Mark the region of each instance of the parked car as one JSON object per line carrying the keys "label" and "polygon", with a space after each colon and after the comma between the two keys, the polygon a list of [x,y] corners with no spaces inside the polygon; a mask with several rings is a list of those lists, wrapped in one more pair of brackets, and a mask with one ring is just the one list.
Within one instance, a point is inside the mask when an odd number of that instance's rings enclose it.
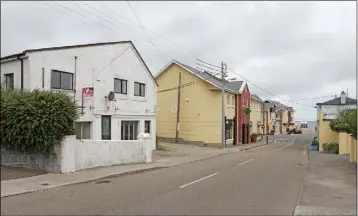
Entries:
{"label": "parked car", "polygon": [[293,134],[302,134],[302,130],[300,129],[293,129]]}

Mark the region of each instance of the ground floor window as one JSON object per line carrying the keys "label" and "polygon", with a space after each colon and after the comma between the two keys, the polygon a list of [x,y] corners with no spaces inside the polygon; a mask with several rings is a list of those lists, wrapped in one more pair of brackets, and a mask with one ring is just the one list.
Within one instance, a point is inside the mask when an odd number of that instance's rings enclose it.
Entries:
{"label": "ground floor window", "polygon": [[75,129],[76,139],[91,139],[91,122],[76,122],[75,125]]}
{"label": "ground floor window", "polygon": [[101,120],[102,136],[102,140],[111,140],[111,116],[107,116],[103,115]]}
{"label": "ground floor window", "polygon": [[121,140],[137,140],[138,133],[139,121],[122,121],[121,124]]}
{"label": "ground floor window", "polygon": [[150,123],[152,122],[148,121],[145,121],[145,133],[151,134],[150,133]]}

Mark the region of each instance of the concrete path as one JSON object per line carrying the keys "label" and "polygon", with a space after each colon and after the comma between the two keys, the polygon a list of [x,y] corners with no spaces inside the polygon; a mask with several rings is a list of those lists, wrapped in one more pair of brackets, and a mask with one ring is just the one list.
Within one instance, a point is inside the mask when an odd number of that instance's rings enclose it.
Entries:
{"label": "concrete path", "polygon": [[295,215],[357,215],[356,209],[357,205],[357,184],[356,180],[357,174],[357,169],[356,164],[350,164],[347,155],[339,155],[316,152],[317,151],[310,151],[310,163],[307,168],[307,172],[298,204],[295,211]]}
{"label": "concrete path", "polygon": [[167,168],[118,177],[107,178],[94,182],[73,185],[36,192],[1,198],[1,214],[6,215],[137,215],[293,215],[305,170],[304,166],[307,156],[302,154],[302,148],[311,138],[303,136],[295,136],[295,141],[286,139],[262,147],[244,151],[233,151],[227,154],[200,161]]}
{"label": "concrete path", "polygon": [[97,168],[68,174],[47,174],[24,178],[1,181],[1,197],[3,197],[53,188],[68,185],[93,181],[110,176],[115,176],[147,171],[151,170],[193,162],[210,158],[229,153],[262,146],[264,142],[257,142],[257,143],[242,145],[230,148],[223,149],[202,147],[187,145],[167,144],[163,144],[169,151],[162,152],[154,151],[153,154],[153,163],[143,164],[138,164],[114,166]]}

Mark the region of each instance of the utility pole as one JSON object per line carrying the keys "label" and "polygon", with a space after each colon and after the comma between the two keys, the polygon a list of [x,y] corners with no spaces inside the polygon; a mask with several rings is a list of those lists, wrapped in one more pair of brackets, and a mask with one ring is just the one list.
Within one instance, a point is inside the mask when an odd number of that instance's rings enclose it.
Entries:
{"label": "utility pole", "polygon": [[225,109],[224,96],[225,89],[224,91],[225,86],[226,68],[227,67],[225,63],[223,62],[222,61],[221,68],[221,75],[222,83],[221,87],[222,111],[222,147],[224,148],[226,147],[225,130],[225,123],[226,125],[225,118]]}
{"label": "utility pole", "polygon": [[180,99],[181,83],[181,72],[179,72],[179,82],[178,89],[177,106],[177,113],[176,130],[176,143],[179,143],[179,136],[180,120],[179,122],[180,114]]}

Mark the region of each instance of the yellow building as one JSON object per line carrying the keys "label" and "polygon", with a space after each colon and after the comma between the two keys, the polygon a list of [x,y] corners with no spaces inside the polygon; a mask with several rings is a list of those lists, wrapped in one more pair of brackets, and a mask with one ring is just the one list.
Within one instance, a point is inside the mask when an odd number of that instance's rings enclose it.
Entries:
{"label": "yellow building", "polygon": [[263,114],[262,110],[263,102],[256,94],[251,94],[250,103],[250,107],[251,111],[250,116],[250,130],[251,134],[254,133],[259,134],[263,134],[264,132],[263,127],[262,129],[263,119]]}
{"label": "yellow building", "polygon": [[[221,80],[208,72],[203,72],[174,60],[173,60],[162,70],[155,77],[158,84],[157,99],[157,134],[159,138],[174,141],[177,135],[180,142],[185,142],[209,144],[218,144],[222,143],[222,131],[221,127],[222,123],[221,88]],[[234,121],[236,107],[235,102],[237,93],[241,91],[243,86],[247,86],[242,81],[226,82],[224,102],[226,121],[225,132],[227,143],[232,143],[234,136]],[[179,83],[181,81],[180,96],[178,101],[178,89]],[[175,133],[178,129],[178,135]]]}
{"label": "yellow building", "polygon": [[343,133],[339,133],[335,132],[330,129],[330,121],[336,119],[339,114],[339,112],[345,110],[343,109],[357,108],[357,100],[347,97],[346,93],[342,91],[341,97],[337,97],[331,100],[321,103],[317,103],[317,135],[319,143],[319,151],[323,151],[323,144],[328,143],[339,143],[339,150],[340,154],[345,154],[349,153],[349,147],[344,140],[348,140],[346,138],[347,134]]}

